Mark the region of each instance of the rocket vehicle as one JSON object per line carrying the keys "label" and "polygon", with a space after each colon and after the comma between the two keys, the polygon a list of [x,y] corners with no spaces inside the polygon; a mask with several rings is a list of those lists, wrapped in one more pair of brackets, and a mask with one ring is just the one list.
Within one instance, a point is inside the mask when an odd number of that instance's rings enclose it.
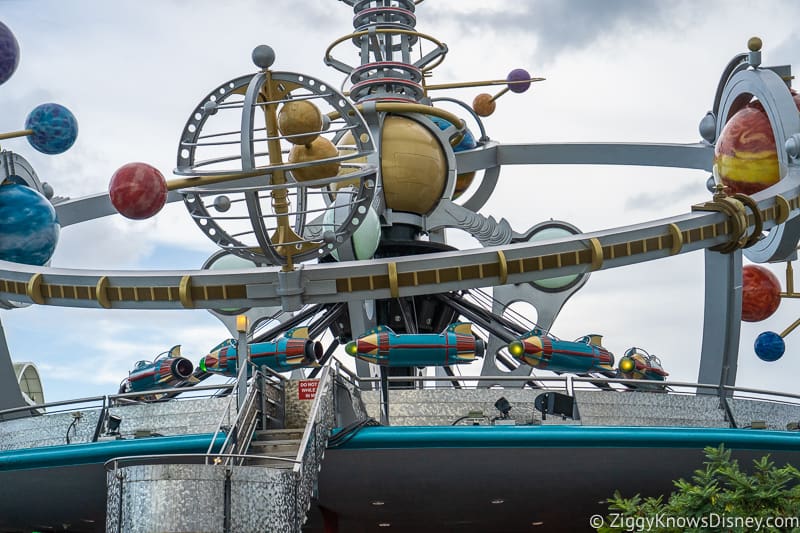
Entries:
{"label": "rocket vehicle", "polygon": [[602,346],[602,336],[597,334],[586,335],[574,341],[564,341],[544,332],[536,327],[534,330],[512,342],[508,346],[509,353],[515,358],[535,368],[557,372],[585,373],[590,372],[613,372],[614,355]]}
{"label": "rocket vehicle", "polygon": [[[289,330],[274,342],[249,343],[250,361],[257,367],[265,366],[278,372],[286,372],[299,368],[315,366],[323,353],[322,344],[308,338],[309,333],[307,327],[298,327]],[[199,366],[202,371],[233,377],[238,375],[238,361],[237,342],[232,339],[228,339],[217,346],[199,362]]]}
{"label": "rocket vehicle", "polygon": [[669,374],[663,368],[659,358],[640,348],[632,347],[625,352],[624,356],[620,359],[618,367],[620,376],[629,379],[638,379],[656,381],[664,381]]}
{"label": "rocket vehicle", "polygon": [[190,360],[181,356],[180,345],[176,345],[168,351],[161,354],[152,362],[144,360],[137,362],[127,378],[120,385],[120,393],[135,392],[172,388],[191,377],[194,367]]}
{"label": "rocket vehicle", "polygon": [[367,332],[359,338],[348,343],[344,350],[350,355],[367,362],[387,367],[442,366],[470,363],[477,357],[483,357],[485,350],[484,341],[473,334],[471,323],[456,322],[447,327],[445,331],[439,334],[397,334],[387,326],[379,326]]}

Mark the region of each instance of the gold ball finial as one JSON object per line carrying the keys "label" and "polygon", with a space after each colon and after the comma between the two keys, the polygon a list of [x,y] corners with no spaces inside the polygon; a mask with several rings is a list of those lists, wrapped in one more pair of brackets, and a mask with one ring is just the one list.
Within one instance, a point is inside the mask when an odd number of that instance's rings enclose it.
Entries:
{"label": "gold ball finial", "polygon": [[761,50],[763,44],[761,38],[754,36],[749,39],[747,44],[749,51],[756,52]]}

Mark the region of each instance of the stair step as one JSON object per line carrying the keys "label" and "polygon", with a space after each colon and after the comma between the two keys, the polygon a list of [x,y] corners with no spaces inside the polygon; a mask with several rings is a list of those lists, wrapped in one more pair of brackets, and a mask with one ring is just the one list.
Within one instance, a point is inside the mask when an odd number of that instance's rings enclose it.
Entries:
{"label": "stair step", "polygon": [[288,461],[280,461],[272,459],[248,458],[250,459],[245,460],[244,464],[250,466],[258,466],[270,468],[281,469],[286,469],[288,470],[293,468],[295,463]]}
{"label": "stair step", "polygon": [[267,445],[280,446],[293,445],[299,447],[302,439],[288,439],[282,440],[274,439],[260,439],[254,438],[251,442],[251,446],[269,446]]}
{"label": "stair step", "polygon": [[281,429],[259,430],[254,433],[254,440],[258,441],[275,440],[287,440],[294,439],[301,440],[303,435],[304,429]]}
{"label": "stair step", "polygon": [[285,454],[295,456],[299,448],[299,442],[294,442],[294,441],[284,444],[275,444],[275,442],[284,442],[282,441],[275,441],[273,442],[267,441],[265,442],[252,442],[249,449],[248,453],[252,454],[271,455],[278,455],[283,456]]}

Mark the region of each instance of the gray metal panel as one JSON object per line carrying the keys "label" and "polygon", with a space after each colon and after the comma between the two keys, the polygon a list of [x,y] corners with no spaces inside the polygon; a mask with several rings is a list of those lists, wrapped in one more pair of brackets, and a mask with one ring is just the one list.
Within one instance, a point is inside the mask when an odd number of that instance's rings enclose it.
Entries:
{"label": "gray metal panel", "polygon": [[[26,405],[18,384],[12,362],[11,357],[6,340],[2,323],[0,321],[0,411],[17,407],[22,407]],[[21,412],[11,417],[20,417],[27,416],[28,412]]]}
{"label": "gray metal panel", "polygon": [[529,144],[495,144],[474,150],[459,152],[456,156],[459,173],[500,165],[543,164],[609,165],[622,165],[653,166],[705,170],[710,171],[712,166],[714,147],[706,143],[680,144],[634,143],[533,143]]}
{"label": "gray metal panel", "polygon": [[[735,385],[738,362],[742,299],[742,251],[737,251],[729,255],[705,250],[705,307],[702,348],[698,378],[699,383],[718,383],[722,385]],[[716,391],[703,390],[702,393],[715,394]]]}

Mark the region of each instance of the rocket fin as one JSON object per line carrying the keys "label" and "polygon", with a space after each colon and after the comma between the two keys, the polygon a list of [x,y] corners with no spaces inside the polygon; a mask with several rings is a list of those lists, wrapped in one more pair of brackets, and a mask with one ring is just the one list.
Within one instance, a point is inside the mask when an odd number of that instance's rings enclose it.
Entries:
{"label": "rocket fin", "polygon": [[307,326],[303,326],[299,327],[296,327],[289,330],[284,333],[284,338],[298,338],[305,339],[309,338],[309,331]]}
{"label": "rocket fin", "polygon": [[472,324],[468,322],[456,322],[447,327],[447,331],[467,335],[473,335],[472,328]]}
{"label": "rocket fin", "polygon": [[378,333],[383,332],[387,332],[391,334],[396,334],[390,327],[384,325],[380,325],[367,331],[358,337],[363,338],[369,335]]}
{"label": "rocket fin", "polygon": [[235,343],[234,339],[226,339],[210,350],[209,349],[209,353],[213,353],[218,351],[228,346],[234,345]]}
{"label": "rocket fin", "polygon": [[176,357],[181,357],[181,345],[174,345],[169,351],[168,356],[173,358]]}

